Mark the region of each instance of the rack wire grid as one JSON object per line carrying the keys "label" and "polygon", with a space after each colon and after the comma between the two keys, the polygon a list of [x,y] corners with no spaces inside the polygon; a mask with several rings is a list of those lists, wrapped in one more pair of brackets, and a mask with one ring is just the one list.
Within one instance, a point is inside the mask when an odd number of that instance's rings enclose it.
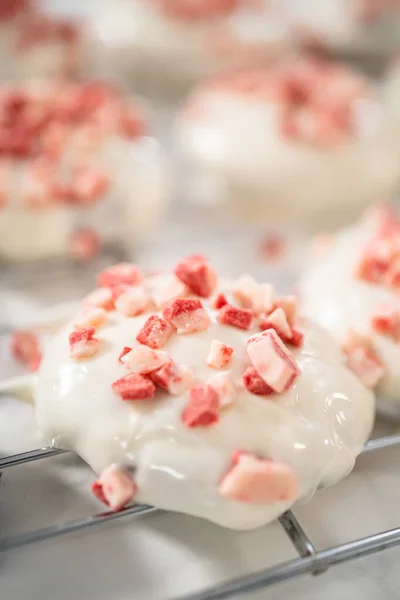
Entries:
{"label": "rack wire grid", "polygon": [[[267,588],[273,585],[307,574],[314,576],[321,575],[330,567],[378,552],[400,544],[400,527],[320,550],[317,550],[297,519],[291,511],[287,511],[279,519],[280,524],[298,553],[299,557],[270,568],[241,577],[174,600],[220,600],[232,598]],[[0,539],[0,553],[5,551],[91,527],[122,518],[135,517],[158,511],[155,507],[147,505],[134,505],[117,512],[110,511],[20,534]],[[50,458],[68,451],[54,448],[42,448],[0,458],[0,475],[2,470],[34,461]],[[400,433],[370,440],[365,446],[363,454],[374,452],[393,446],[400,446]]]}

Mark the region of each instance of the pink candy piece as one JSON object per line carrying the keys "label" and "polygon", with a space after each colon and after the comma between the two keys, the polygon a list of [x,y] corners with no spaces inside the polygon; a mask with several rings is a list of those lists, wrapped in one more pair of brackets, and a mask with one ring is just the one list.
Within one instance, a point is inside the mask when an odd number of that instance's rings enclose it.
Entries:
{"label": "pink candy piece", "polygon": [[219,293],[214,299],[212,303],[212,307],[218,310],[219,309],[223,307],[224,305],[228,304],[228,301],[225,295],[221,293]]}
{"label": "pink candy piece", "polygon": [[106,310],[102,308],[94,306],[89,306],[85,309],[84,309],[80,317],[75,321],[74,325],[76,329],[80,329],[92,326],[95,327],[100,326],[106,320],[107,314]]}
{"label": "pink candy piece", "polygon": [[175,269],[175,275],[196,295],[206,298],[212,294],[217,284],[217,276],[215,271],[208,264],[204,257],[197,255],[191,255],[179,263],[178,264]]}
{"label": "pink candy piece", "polygon": [[102,308],[107,311],[113,310],[114,306],[113,296],[112,292],[109,288],[105,287],[101,287],[96,289],[90,294],[85,298],[83,302],[85,306],[90,306],[95,307]]}
{"label": "pink candy piece", "polygon": [[208,379],[207,384],[213,388],[216,392],[218,396],[219,400],[219,405],[221,409],[227,407],[233,403],[236,397],[236,390],[230,379],[230,372],[221,372],[215,374]]}
{"label": "pink candy piece", "polygon": [[262,504],[269,504],[277,502],[292,502],[299,496],[299,487],[297,479],[291,468],[286,464],[275,461],[259,458],[253,453],[242,451],[236,451],[232,458],[232,465],[221,481],[218,489],[220,494],[227,499],[243,502]]}
{"label": "pink candy piece", "polygon": [[20,330],[21,331],[13,331],[11,338],[11,352],[15,359],[27,366],[34,364],[38,359],[39,361],[41,355],[40,350],[40,343],[37,335],[33,332]]}
{"label": "pink candy piece", "polygon": [[230,363],[232,356],[234,350],[232,346],[228,345],[222,343],[217,340],[212,340],[210,347],[210,351],[206,359],[206,364],[212,368],[221,369],[228,365]]}
{"label": "pink candy piece", "polygon": [[125,365],[132,371],[137,373],[146,374],[158,369],[169,361],[168,354],[162,351],[152,349],[145,345],[141,345],[132,349],[131,351],[120,358],[121,362]]}
{"label": "pink candy piece", "polygon": [[152,315],[146,322],[136,337],[137,341],[154,349],[159,349],[165,346],[173,332],[173,327],[166,321],[156,315]]}
{"label": "pink candy piece", "polygon": [[125,506],[133,500],[137,492],[137,487],[131,476],[127,470],[114,466],[112,466],[105,469],[97,480],[92,485],[92,492],[96,498],[108,506],[114,511],[119,511]]}
{"label": "pink candy piece", "polygon": [[111,182],[105,172],[94,166],[80,166],[74,174],[74,191],[79,204],[86,205],[91,205],[98,201],[108,190]]}
{"label": "pink candy piece", "polygon": [[206,330],[210,325],[210,319],[201,302],[196,299],[178,299],[164,309],[163,314],[164,318],[176,329],[178,334],[186,334]]}
{"label": "pink candy piece", "polygon": [[153,399],[156,389],[154,384],[150,378],[144,375],[136,373],[128,373],[128,374],[111,384],[113,389],[124,401],[145,400]]}
{"label": "pink candy piece", "polygon": [[143,278],[142,274],[138,268],[138,267],[130,263],[119,263],[102,271],[97,278],[97,284],[100,286],[109,287],[113,287],[117,285],[135,285],[141,282]]}
{"label": "pink candy piece", "polygon": [[270,329],[274,329],[281,339],[285,342],[290,342],[293,336],[292,331],[287,319],[286,314],[282,308],[277,308],[271,312],[260,324],[260,329],[263,330]]}
{"label": "pink candy piece", "polygon": [[232,293],[235,300],[241,307],[252,310],[256,314],[263,312],[269,312],[273,309],[274,303],[274,289],[272,285],[268,284],[258,284],[250,275],[242,275],[238,280],[235,285]]}
{"label": "pink candy piece", "polygon": [[368,337],[351,332],[348,337],[342,348],[346,356],[346,363],[348,368],[355,373],[366,387],[370,388],[374,388],[385,375],[385,369],[383,364],[375,351],[372,340]]}
{"label": "pink candy piece", "polygon": [[252,321],[252,311],[248,309],[244,309],[238,308],[229,304],[226,304],[219,310],[217,319],[220,324],[230,325],[242,329],[247,330],[251,327]]}
{"label": "pink candy piece", "polygon": [[392,338],[396,342],[400,342],[400,313],[391,305],[385,305],[380,307],[378,311],[372,316],[371,325],[374,330],[382,335]]}
{"label": "pink candy piece", "polygon": [[188,367],[184,365],[179,365],[170,360],[157,370],[151,373],[151,378],[156,385],[166,390],[169,394],[178,396],[182,394],[192,387],[194,384],[195,379],[192,370]]}
{"label": "pink candy piece", "polygon": [[134,287],[129,287],[120,293],[115,301],[115,307],[116,311],[125,316],[132,317],[139,315],[146,311],[150,302],[150,298],[145,290],[142,286],[139,285]]}
{"label": "pink candy piece", "polygon": [[100,346],[100,341],[94,337],[95,329],[94,327],[88,327],[72,332],[69,337],[70,351],[70,357],[76,359],[88,358],[96,354]]}
{"label": "pink candy piece", "polygon": [[119,359],[118,359],[121,364],[124,364],[122,360],[123,357],[127,354],[131,352],[132,348],[130,347],[125,346],[119,356]]}
{"label": "pink candy piece", "polygon": [[275,300],[275,306],[278,308],[282,308],[285,313],[288,323],[292,326],[294,322],[297,312],[297,300],[296,296],[288,295]]}
{"label": "pink candy piece", "polygon": [[173,301],[179,298],[182,298],[188,295],[188,287],[173,274],[168,274],[166,275],[161,275],[156,278],[154,284],[154,289],[151,295],[155,304],[158,309],[162,309],[164,308]]}
{"label": "pink candy piece", "polygon": [[91,229],[83,229],[74,233],[69,243],[69,254],[76,260],[80,262],[87,262],[99,255],[101,247],[99,237],[95,231]]}
{"label": "pink candy piece", "polygon": [[260,334],[254,336],[250,338],[247,346],[247,352],[252,363],[258,373],[262,378],[275,392],[279,393],[289,390],[301,372],[293,356],[277,334],[274,329],[269,329]]}
{"label": "pink candy piece", "polygon": [[217,393],[214,388],[206,384],[199,384],[191,388],[189,395],[189,401],[182,415],[182,419],[185,425],[190,428],[201,426],[202,427],[209,426],[215,423],[219,420],[219,398]]}
{"label": "pink candy piece", "polygon": [[270,395],[274,393],[274,390],[263,380],[254,367],[248,366],[242,376],[242,380],[245,387],[250,393],[257,395]]}

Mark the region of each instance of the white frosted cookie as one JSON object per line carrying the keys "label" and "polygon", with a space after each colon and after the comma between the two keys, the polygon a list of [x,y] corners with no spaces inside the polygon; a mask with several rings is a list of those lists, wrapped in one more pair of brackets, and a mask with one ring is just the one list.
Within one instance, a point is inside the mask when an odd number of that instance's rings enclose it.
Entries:
{"label": "white frosted cookie", "polygon": [[101,73],[107,72],[110,77],[122,77],[137,84],[153,80],[161,88],[180,87],[215,72],[245,64],[269,60],[290,44],[289,30],[277,11],[273,11],[265,0],[248,3],[237,0],[116,0],[106,3],[92,14],[88,22],[85,35],[87,39],[90,68]]}
{"label": "white frosted cookie", "polygon": [[269,216],[274,212],[286,216],[319,216],[345,209],[356,210],[393,191],[400,177],[400,166],[396,153],[398,137],[393,116],[382,99],[380,91],[362,76],[342,65],[304,57],[289,59],[273,67],[249,70],[212,79],[197,87],[184,104],[177,126],[177,144],[189,175],[188,189],[205,200],[232,199],[250,211],[253,206],[258,216]]}
{"label": "white frosted cookie", "polygon": [[341,345],[347,357],[348,365],[360,376],[364,383],[395,402],[400,402],[400,373],[398,367],[400,359],[400,301],[399,297],[400,275],[400,220],[386,208],[379,208],[368,214],[357,224],[337,234],[330,245],[310,268],[303,279],[301,288],[302,308],[305,314],[329,330]]}
{"label": "white frosted cookie", "polygon": [[202,256],[194,255],[180,262],[173,272],[145,278],[134,265],[124,264],[107,269],[98,278],[99,288],[83,301],[82,313],[57,334],[41,363],[35,401],[37,419],[44,443],[76,451],[100,476],[93,485],[94,494],[116,511],[133,499],[165,509],[202,517],[232,529],[253,529],[276,518],[296,501],[310,498],[318,487],[331,485],[349,473],[370,432],[374,416],[374,396],[343,364],[339,350],[325,331],[297,315],[295,297],[277,297],[271,284],[259,284],[247,275],[233,283],[223,284]]}
{"label": "white frosted cookie", "polygon": [[97,253],[103,244],[116,241],[133,243],[140,240],[154,224],[169,195],[168,175],[161,150],[156,140],[148,136],[146,123],[138,106],[109,85],[96,82],[80,84],[30,82],[14,86],[0,85],[0,257],[7,260],[27,260],[72,254],[78,258],[89,258]]}
{"label": "white frosted cookie", "polygon": [[36,2],[29,0],[3,0],[0,4],[0,79],[5,80],[22,80],[27,78],[44,77],[59,77],[76,76],[81,67],[81,40],[78,25],[69,20],[56,18],[41,12]]}

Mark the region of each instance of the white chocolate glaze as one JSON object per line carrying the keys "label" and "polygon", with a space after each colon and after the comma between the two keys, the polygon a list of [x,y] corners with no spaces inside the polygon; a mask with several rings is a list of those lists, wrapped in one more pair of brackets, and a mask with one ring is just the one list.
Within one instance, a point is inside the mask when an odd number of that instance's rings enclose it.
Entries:
{"label": "white chocolate glaze", "polygon": [[244,4],[231,12],[210,18],[188,20],[176,18],[163,12],[156,3],[145,0],[116,0],[106,3],[93,13],[87,24],[86,34],[89,69],[102,73],[107,72],[110,77],[127,77],[136,82],[144,77],[158,79],[162,82],[181,86],[213,73],[245,63],[269,59],[290,44],[289,30],[276,11],[272,13],[267,3],[262,2],[252,6]]}
{"label": "white chocolate glaze", "polygon": [[240,204],[249,204],[255,197],[260,215],[268,215],[272,212],[285,215],[318,215],[341,208],[357,209],[393,192],[400,177],[400,166],[397,155],[398,137],[394,118],[381,99],[377,90],[371,88],[370,95],[355,105],[356,135],[332,147],[319,147],[305,142],[284,138],[279,129],[280,105],[274,102],[205,85],[194,91],[193,108],[183,112],[178,121],[176,135],[178,148],[188,171],[190,181],[187,187],[197,190],[201,181],[201,190],[196,194],[200,200],[214,201],[222,196],[229,199],[238,195]]}
{"label": "white chocolate glaze", "polygon": [[354,277],[355,269],[362,255],[363,250],[370,241],[375,231],[376,221],[372,218],[366,218],[358,224],[348,228],[338,234],[327,252],[313,263],[302,280],[301,289],[302,309],[305,314],[329,330],[339,343],[343,343],[350,330],[368,336],[372,341],[385,367],[385,374],[378,385],[377,391],[395,402],[400,402],[400,373],[399,369],[400,353],[400,344],[389,337],[381,335],[372,329],[370,324],[371,318],[382,305],[388,304],[400,311],[400,298],[396,293],[382,286],[358,280]]}
{"label": "white chocolate glaze", "polygon": [[226,470],[233,452],[239,448],[288,464],[297,476],[302,500],[309,499],[318,487],[333,484],[349,473],[371,430],[374,413],[374,397],[343,364],[339,351],[328,334],[312,323],[304,323],[305,339],[303,347],[293,352],[302,373],[290,391],[274,397],[254,396],[240,386],[241,376],[248,363],[245,346],[248,338],[257,328],[246,331],[216,323],[216,311],[208,308],[212,323],[208,331],[187,335],[173,335],[164,348],[173,360],[192,369],[198,382],[206,382],[216,371],[205,364],[212,339],[216,339],[235,348],[229,369],[238,393],[233,403],[221,410],[220,421],[212,426],[188,429],[180,419],[188,396],[171,396],[159,389],[151,401],[124,402],[111,390],[111,384],[127,372],[117,359],[123,347],[137,344],[135,338],[149,314],[129,319],[114,312],[109,313],[106,323],[95,332],[101,343],[101,350],[93,359],[77,362],[69,357],[68,335],[72,330],[72,323],[58,333],[45,355],[40,369],[36,395],[36,415],[44,443],[74,450],[98,473],[113,463],[135,465],[135,480],[139,490],[136,500],[162,508],[202,517],[232,529],[248,529],[260,526],[274,519],[290,506],[291,502],[281,502],[265,505],[238,502],[222,498],[218,493],[218,483]]}

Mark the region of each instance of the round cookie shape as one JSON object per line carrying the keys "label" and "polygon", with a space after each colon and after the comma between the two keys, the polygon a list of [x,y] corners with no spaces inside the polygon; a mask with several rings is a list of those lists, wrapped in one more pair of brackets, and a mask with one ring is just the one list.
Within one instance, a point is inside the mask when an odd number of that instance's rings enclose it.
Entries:
{"label": "round cookie shape", "polygon": [[320,216],[328,211],[332,213],[342,206],[355,210],[376,201],[377,197],[394,192],[400,176],[396,152],[398,144],[394,117],[382,100],[380,91],[362,75],[353,72],[345,66],[309,57],[288,59],[272,67],[249,70],[211,79],[198,86],[186,101],[177,124],[177,145],[189,174],[189,189],[199,189],[205,189],[203,200],[216,200],[222,196],[254,209],[260,215],[295,215]]}
{"label": "round cookie shape", "polygon": [[161,149],[156,140],[147,133],[148,128],[139,103],[125,96],[108,84],[92,81],[80,84],[55,82],[39,81],[0,87],[0,111],[1,115],[0,136],[0,256],[4,259],[14,261],[71,255],[86,258],[96,253],[102,245],[117,241],[140,240],[153,225],[169,196],[169,175]]}
{"label": "round cookie shape", "polygon": [[173,273],[143,278],[138,270],[128,265],[118,265],[99,276],[99,288],[83,302],[83,312],[57,335],[42,361],[36,393],[36,415],[44,443],[76,451],[99,475],[92,492],[115,510],[134,499],[162,508],[198,516],[233,529],[251,529],[272,521],[298,500],[309,499],[318,487],[331,485],[349,473],[370,432],[374,415],[374,396],[343,364],[339,349],[324,330],[297,315],[293,297],[278,297],[271,286],[244,276],[235,283],[220,282],[204,258],[196,255],[182,261]]}
{"label": "round cookie shape", "polygon": [[267,2],[248,3],[237,0],[118,0],[104,3],[88,20],[85,36],[87,40],[89,68],[102,74],[105,69],[109,77],[132,82],[136,89],[144,88],[161,94],[185,90],[187,86],[201,78],[230,68],[268,61],[290,45],[290,32],[277,11],[273,11]]}
{"label": "round cookie shape", "polygon": [[400,245],[400,222],[396,215],[386,208],[378,207],[365,215],[358,223],[338,233],[320,257],[316,259],[304,276],[301,286],[302,309],[305,314],[329,330],[341,345],[347,357],[348,363],[367,385],[394,402],[400,402],[400,379],[398,368],[400,357],[400,340],[398,327],[400,322],[400,302],[398,293],[399,269],[398,249]]}

